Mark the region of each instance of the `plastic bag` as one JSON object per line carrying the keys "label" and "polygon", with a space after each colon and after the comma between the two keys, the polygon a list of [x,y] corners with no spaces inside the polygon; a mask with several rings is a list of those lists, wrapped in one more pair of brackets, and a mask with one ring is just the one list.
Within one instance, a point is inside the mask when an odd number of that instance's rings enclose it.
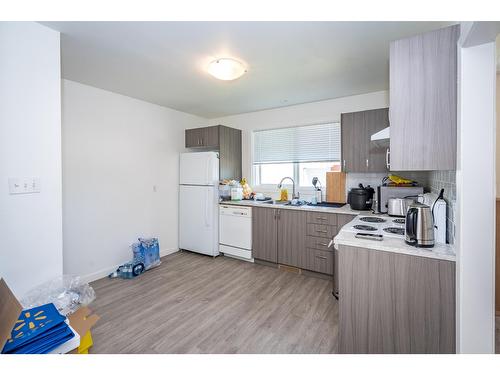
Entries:
{"label": "plastic bag", "polygon": [[133,260],[134,264],[140,262],[144,264],[146,271],[161,264],[158,239],[156,238],[139,238],[137,243],[132,244]]}
{"label": "plastic bag", "polygon": [[53,303],[61,314],[66,316],[76,311],[82,306],[89,305],[95,298],[95,292],[89,284],[81,282],[79,277],[68,275],[67,274],[42,284],[28,292],[20,301],[24,309],[31,308],[49,303]]}

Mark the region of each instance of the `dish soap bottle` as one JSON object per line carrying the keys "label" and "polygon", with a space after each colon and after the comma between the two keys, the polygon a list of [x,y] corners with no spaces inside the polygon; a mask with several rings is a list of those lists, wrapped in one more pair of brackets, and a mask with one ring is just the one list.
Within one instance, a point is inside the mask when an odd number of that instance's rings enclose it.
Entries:
{"label": "dish soap bottle", "polygon": [[280,201],[288,201],[288,190],[286,188],[282,188],[281,190],[280,188]]}

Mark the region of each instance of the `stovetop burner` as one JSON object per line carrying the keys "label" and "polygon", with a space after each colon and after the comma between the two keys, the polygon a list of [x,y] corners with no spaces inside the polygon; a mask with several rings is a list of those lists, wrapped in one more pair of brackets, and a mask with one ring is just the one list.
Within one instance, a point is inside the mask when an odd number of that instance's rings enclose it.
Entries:
{"label": "stovetop burner", "polygon": [[375,227],[368,225],[354,225],[354,229],[366,231],[376,231],[377,229]]}
{"label": "stovetop burner", "polygon": [[405,234],[405,230],[402,228],[390,227],[386,227],[388,228],[383,228],[383,232],[384,231],[388,233],[395,234],[403,236]]}
{"label": "stovetop burner", "polygon": [[394,218],[393,223],[398,224],[405,224],[405,219],[403,218],[397,218],[399,219],[395,219]]}
{"label": "stovetop burner", "polygon": [[371,217],[367,216],[369,217],[362,217],[358,220],[365,222],[372,223],[382,223],[386,222],[386,220],[382,218],[378,217]]}

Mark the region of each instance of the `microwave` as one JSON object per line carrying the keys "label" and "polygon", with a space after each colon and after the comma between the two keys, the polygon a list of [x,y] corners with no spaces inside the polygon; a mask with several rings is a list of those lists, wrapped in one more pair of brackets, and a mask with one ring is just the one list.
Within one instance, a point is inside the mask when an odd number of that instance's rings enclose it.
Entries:
{"label": "microwave", "polygon": [[407,186],[403,187],[399,186],[389,186],[381,185],[377,187],[377,211],[380,213],[388,213],[388,202],[389,198],[394,198],[415,197],[419,195],[423,194],[423,187],[415,186]]}

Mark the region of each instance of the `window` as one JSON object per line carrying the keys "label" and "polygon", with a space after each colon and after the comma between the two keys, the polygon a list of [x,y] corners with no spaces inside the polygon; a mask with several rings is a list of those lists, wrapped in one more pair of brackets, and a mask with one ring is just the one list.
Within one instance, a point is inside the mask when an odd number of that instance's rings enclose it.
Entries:
{"label": "window", "polygon": [[331,171],[340,170],[340,161],[335,162],[320,162],[298,163],[299,170],[298,181],[298,185],[301,187],[308,187],[312,186],[312,179],[317,176],[322,187],[326,187],[326,172]]}
{"label": "window", "polygon": [[292,177],[299,187],[312,187],[312,177],[318,177],[322,187],[326,186],[326,171],[340,170],[341,143],[339,122],[326,124],[258,131],[254,133],[254,185],[277,185],[284,176]]}

